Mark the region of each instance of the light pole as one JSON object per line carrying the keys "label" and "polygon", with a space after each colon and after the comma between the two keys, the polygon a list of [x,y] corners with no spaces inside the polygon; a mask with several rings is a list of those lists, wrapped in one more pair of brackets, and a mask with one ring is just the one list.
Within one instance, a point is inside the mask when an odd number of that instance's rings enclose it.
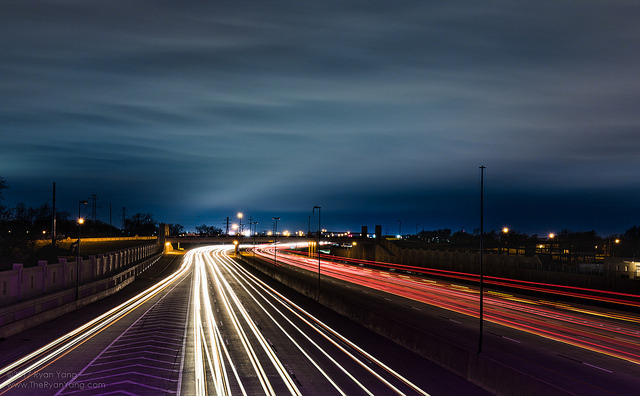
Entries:
{"label": "light pole", "polygon": [[254,246],[252,250],[255,257],[255,246],[256,242],[257,226],[260,223],[256,222],[253,222],[254,231],[253,236],[253,244]]}
{"label": "light pole", "polygon": [[320,278],[321,270],[320,249],[320,245],[321,223],[321,207],[319,206],[314,206],[311,214],[315,214],[315,209],[318,209],[318,225],[317,240],[317,244],[316,248],[318,259],[318,271],[317,292],[317,299],[319,302],[320,292]]}
{"label": "light pole", "polygon": [[[507,253],[508,256],[509,254],[509,243],[508,238],[510,229],[507,227],[503,227],[502,231],[504,235],[505,239],[504,248],[506,249]],[[516,254],[517,256],[517,253]]]}
{"label": "light pole", "polygon": [[275,220],[275,224],[274,241],[274,262],[276,266],[277,264],[277,223],[279,219],[280,221],[280,217],[274,217],[271,219]]}
{"label": "light pole", "polygon": [[243,213],[242,212],[238,212],[237,216],[239,219],[239,232],[241,236],[243,235],[242,224]]}
{"label": "light pole", "polygon": [[80,254],[81,226],[84,222],[84,218],[81,217],[81,205],[87,205],[88,201],[84,200],[80,200],[78,204],[78,221],[77,219],[78,227],[77,253],[76,262],[76,300],[79,300],[80,294],[79,296],[80,275],[79,271],[81,266],[79,265],[80,259]]}
{"label": "light pole", "polygon": [[485,166],[480,166],[481,174],[480,202],[480,295],[479,318],[479,334],[478,353],[482,353],[483,331],[483,275],[483,230],[483,204],[484,182],[484,174]]}

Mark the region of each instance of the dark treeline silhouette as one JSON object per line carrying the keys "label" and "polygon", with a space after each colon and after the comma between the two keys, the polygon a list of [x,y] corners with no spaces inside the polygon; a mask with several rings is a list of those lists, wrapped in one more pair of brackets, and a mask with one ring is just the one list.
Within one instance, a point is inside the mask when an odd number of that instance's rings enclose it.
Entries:
{"label": "dark treeline silhouette", "polygon": [[222,229],[218,228],[214,226],[208,226],[204,224],[203,225],[197,226],[196,227],[196,233],[203,236],[218,236],[222,235]]}
{"label": "dark treeline silhouette", "polygon": [[[52,222],[53,208],[47,203],[35,208],[28,207],[23,203],[19,203],[14,207],[4,206],[3,193],[9,186],[4,178],[0,177],[0,264],[4,267],[14,262],[32,263],[40,258],[49,260],[71,254],[65,249],[51,245],[52,235]],[[150,213],[137,213],[126,219],[123,230],[99,220],[86,219],[83,225],[79,228],[76,215],[64,211],[56,211],[56,241],[62,241],[68,238],[77,239],[79,230],[82,238],[118,237],[127,236],[150,236],[157,235],[158,223]],[[184,228],[180,225],[171,225],[176,232],[180,232]]]}
{"label": "dark treeline silhouette", "polygon": [[[632,258],[640,257],[640,226],[634,225],[622,234],[613,234],[609,236],[599,236],[594,230],[576,232],[565,229],[556,234],[540,236],[536,234],[530,235],[513,230],[501,231],[492,230],[484,233],[484,247],[489,250],[505,252],[507,248],[515,249],[520,248],[522,252],[535,252],[535,247],[540,244],[552,245],[556,251],[574,254],[611,256]],[[423,231],[409,237],[408,241],[417,240],[433,248],[446,249],[475,250],[479,248],[480,235],[479,230],[469,233],[462,231],[452,233],[450,229],[439,229],[431,231]]]}

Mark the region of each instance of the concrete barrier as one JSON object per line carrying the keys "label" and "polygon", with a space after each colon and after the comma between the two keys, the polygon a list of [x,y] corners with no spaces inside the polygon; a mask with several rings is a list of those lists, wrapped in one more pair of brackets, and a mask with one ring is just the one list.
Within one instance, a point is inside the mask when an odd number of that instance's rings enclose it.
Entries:
{"label": "concrete barrier", "polygon": [[[358,323],[453,372],[465,379],[496,395],[515,395],[522,394],[522,389],[527,389],[527,394],[536,394],[548,396],[565,396],[571,393],[503,363],[494,360],[486,356],[464,348],[449,341],[382,316],[337,296],[325,293],[320,296],[320,303],[330,309]],[[316,290],[315,275],[304,278],[295,277],[283,269],[255,258],[237,255],[237,257],[246,264],[300,293],[308,297],[315,298]]]}
{"label": "concrete barrier", "polygon": [[[125,287],[135,280],[135,276],[143,272],[156,262],[162,257],[160,253],[140,263],[125,269],[109,277],[81,285],[78,290],[74,287],[69,288],[25,301],[13,304],[0,308],[0,339],[16,334],[61,316],[113,294]],[[81,298],[76,299],[77,290]]]}
{"label": "concrete barrier", "polygon": [[130,266],[135,262],[152,256],[162,251],[163,247],[156,244],[138,246],[95,256],[90,256],[86,259],[80,257],[79,261],[68,262],[66,257],[60,257],[58,263],[49,263],[45,261],[39,261],[38,266],[25,268],[22,263],[14,263],[12,270],[0,272],[0,307],[35,298],[44,295],[53,293],[76,285],[78,276],[81,284],[89,283],[119,271],[123,268]]}

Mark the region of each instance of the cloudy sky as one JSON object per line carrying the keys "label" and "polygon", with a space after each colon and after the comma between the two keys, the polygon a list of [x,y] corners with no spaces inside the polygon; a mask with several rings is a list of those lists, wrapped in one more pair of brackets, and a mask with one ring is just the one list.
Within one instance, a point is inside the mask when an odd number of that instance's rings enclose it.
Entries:
{"label": "cloudy sky", "polygon": [[634,0],[495,1],[302,1],[0,0],[0,174],[11,187],[5,191],[5,206],[22,201],[34,207],[51,200],[52,182],[56,182],[58,208],[74,213],[78,201],[97,194],[99,218],[108,222],[111,205],[115,225],[120,223],[118,212],[151,212],[158,221],[184,224],[187,229],[203,224],[220,226],[239,211],[260,221],[259,229],[269,229],[272,216],[280,216],[282,227],[306,230],[313,205],[322,205],[323,228],[359,230],[362,225],[380,224],[389,232],[444,228],[472,230],[479,227],[480,164],[485,166],[486,228],[497,229],[505,225],[522,232],[542,234],[563,229],[621,232],[640,221],[640,3]]}

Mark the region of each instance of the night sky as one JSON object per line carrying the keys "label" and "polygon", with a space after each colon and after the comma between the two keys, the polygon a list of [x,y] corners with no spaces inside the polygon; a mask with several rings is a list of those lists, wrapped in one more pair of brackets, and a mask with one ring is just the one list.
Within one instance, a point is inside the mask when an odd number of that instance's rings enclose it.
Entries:
{"label": "night sky", "polygon": [[445,228],[471,231],[479,227],[480,165],[485,165],[485,229],[507,227],[527,233],[596,230],[599,234],[620,233],[640,221],[640,3],[635,0],[497,1],[298,1],[0,0],[0,174],[11,187],[4,192],[4,204],[38,206],[51,200],[52,183],[56,181],[58,209],[76,213],[78,201],[97,194],[99,219],[109,222],[109,206],[113,208],[113,223],[119,225],[122,206],[129,214],[151,212],[158,221],[183,224],[188,230],[202,223],[222,227],[225,218],[241,211],[259,221],[258,230],[270,229],[273,215],[281,217],[279,229],[306,230],[313,206],[322,206],[323,229],[360,231],[360,226],[381,224],[388,233]]}

